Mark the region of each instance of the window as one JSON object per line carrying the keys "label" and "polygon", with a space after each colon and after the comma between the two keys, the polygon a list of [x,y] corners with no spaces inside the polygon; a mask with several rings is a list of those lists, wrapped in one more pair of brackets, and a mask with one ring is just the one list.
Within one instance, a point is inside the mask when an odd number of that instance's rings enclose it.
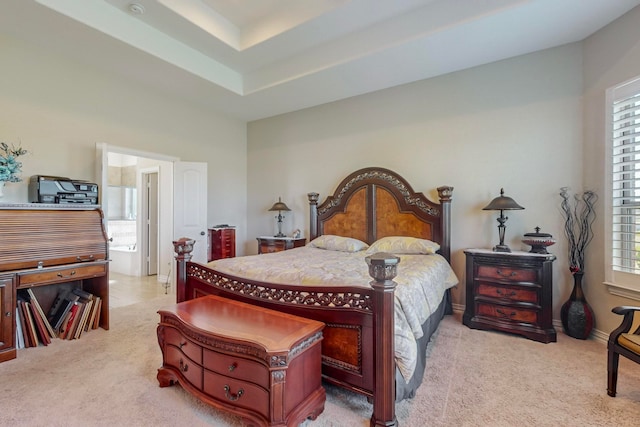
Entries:
{"label": "window", "polygon": [[610,286],[610,292],[624,296],[640,299],[640,77],[610,89],[607,93],[607,100],[609,107],[608,130],[609,136],[608,151],[610,184],[608,188],[607,221],[607,235],[610,266],[607,281]]}

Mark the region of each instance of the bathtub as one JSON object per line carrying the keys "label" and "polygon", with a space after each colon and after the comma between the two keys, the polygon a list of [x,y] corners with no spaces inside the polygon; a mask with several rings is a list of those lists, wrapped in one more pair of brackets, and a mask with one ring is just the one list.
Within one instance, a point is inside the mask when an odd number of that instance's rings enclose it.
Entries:
{"label": "bathtub", "polygon": [[109,246],[109,253],[110,263],[109,267],[110,271],[126,275],[135,276],[140,276],[140,269],[138,257],[138,252],[135,244],[127,246]]}

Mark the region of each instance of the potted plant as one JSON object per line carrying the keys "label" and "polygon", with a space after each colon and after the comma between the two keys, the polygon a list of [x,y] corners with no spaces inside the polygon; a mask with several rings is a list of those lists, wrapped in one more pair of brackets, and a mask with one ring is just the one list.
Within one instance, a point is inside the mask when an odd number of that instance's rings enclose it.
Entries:
{"label": "potted plant", "polygon": [[4,142],[0,142],[0,197],[2,196],[5,182],[19,182],[23,179],[18,175],[21,171],[22,163],[17,160],[18,157],[26,154],[29,152],[20,146],[16,147],[12,145],[10,146]]}
{"label": "potted plant", "polygon": [[564,330],[566,334],[575,338],[584,339],[588,338],[593,327],[594,321],[593,311],[587,302],[582,289],[582,280],[584,273],[585,252],[587,246],[593,238],[593,232],[592,225],[595,219],[595,211],[594,207],[598,197],[592,190],[570,196],[568,186],[560,189],[560,195],[562,199],[561,208],[565,220],[564,231],[568,241],[568,248],[569,268],[573,277],[573,289],[569,300],[564,303],[561,309],[561,318]]}

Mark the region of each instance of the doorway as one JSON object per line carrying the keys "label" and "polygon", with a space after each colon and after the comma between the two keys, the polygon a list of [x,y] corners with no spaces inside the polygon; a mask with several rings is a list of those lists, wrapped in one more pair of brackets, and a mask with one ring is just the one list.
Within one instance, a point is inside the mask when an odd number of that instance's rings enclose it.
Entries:
{"label": "doorway", "polygon": [[[150,153],[102,143],[96,143],[97,180],[100,184],[100,202],[105,213],[105,227],[110,239],[127,239],[123,245],[116,245],[112,240],[109,245],[110,271],[131,276],[144,277],[155,274],[157,282],[170,283],[173,258],[172,246],[173,232],[173,163],[179,159],[154,153]],[[126,198],[113,201],[110,192],[115,192],[110,184],[119,182],[122,191],[130,192]],[[127,229],[115,235],[117,221]],[[118,174],[127,178],[117,181]],[[113,247],[119,247],[123,251],[114,251]]]}

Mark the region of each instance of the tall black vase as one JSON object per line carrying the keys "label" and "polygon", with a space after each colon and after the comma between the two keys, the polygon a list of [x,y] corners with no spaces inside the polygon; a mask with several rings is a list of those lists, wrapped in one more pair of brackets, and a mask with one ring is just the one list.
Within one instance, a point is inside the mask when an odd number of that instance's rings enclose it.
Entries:
{"label": "tall black vase", "polygon": [[561,319],[564,331],[569,336],[580,339],[587,339],[592,331],[594,323],[594,315],[593,311],[586,300],[582,288],[582,283],[583,273],[579,272],[573,274],[574,284],[570,299],[564,303],[561,309]]}

